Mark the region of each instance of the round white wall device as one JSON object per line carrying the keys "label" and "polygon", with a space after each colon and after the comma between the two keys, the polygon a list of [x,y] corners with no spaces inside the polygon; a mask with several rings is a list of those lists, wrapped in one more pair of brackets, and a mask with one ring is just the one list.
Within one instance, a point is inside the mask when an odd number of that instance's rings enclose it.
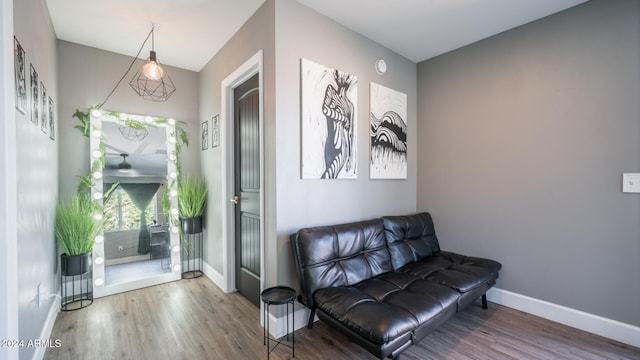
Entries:
{"label": "round white wall device", "polygon": [[384,74],[386,72],[387,68],[386,62],[382,59],[378,59],[377,61],[376,59],[375,66],[376,72],[380,75]]}

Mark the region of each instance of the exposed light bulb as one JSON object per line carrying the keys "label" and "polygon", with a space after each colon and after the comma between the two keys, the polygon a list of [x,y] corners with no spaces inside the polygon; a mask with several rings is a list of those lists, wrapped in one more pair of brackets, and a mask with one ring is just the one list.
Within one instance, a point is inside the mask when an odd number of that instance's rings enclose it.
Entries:
{"label": "exposed light bulb", "polygon": [[179,245],[175,245],[172,247],[172,251],[175,253],[178,253],[180,251],[180,247]]}
{"label": "exposed light bulb", "polygon": [[181,266],[178,264],[177,264],[173,266],[173,271],[175,272],[179,272],[181,270]]}
{"label": "exposed light bulb", "polygon": [[95,260],[95,264],[98,264],[99,265],[104,263],[104,258],[102,257],[97,257]]}
{"label": "exposed light bulb", "polygon": [[104,237],[102,235],[98,235],[98,237],[97,235],[94,241],[96,242],[94,243],[102,243],[104,241]]}
{"label": "exposed light bulb", "polygon": [[96,171],[93,173],[93,177],[96,179],[101,179],[102,177],[102,172],[100,171]]}
{"label": "exposed light bulb", "polygon": [[104,285],[104,279],[100,277],[101,278],[96,278],[96,281],[95,279],[94,283],[96,286],[100,286]]}
{"label": "exposed light bulb", "polygon": [[93,194],[93,198],[96,200],[101,200],[103,198],[103,194],[100,192],[96,192]]}
{"label": "exposed light bulb", "polygon": [[157,63],[155,51],[151,50],[149,59],[142,69],[142,73],[150,80],[160,80],[164,74],[162,67]]}
{"label": "exposed light bulb", "polygon": [[153,80],[160,80],[162,77],[164,72],[162,68],[154,61],[148,61],[144,66],[142,71],[143,73],[148,79]]}
{"label": "exposed light bulb", "polygon": [[174,189],[170,191],[170,196],[172,197],[176,197],[178,194],[177,190]]}

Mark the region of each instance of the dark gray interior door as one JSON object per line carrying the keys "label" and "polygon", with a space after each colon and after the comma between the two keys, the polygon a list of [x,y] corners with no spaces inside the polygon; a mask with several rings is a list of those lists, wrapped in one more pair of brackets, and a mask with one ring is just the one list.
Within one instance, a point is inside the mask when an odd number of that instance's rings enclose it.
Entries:
{"label": "dark gray interior door", "polygon": [[260,154],[259,109],[259,84],[257,74],[234,90],[235,116],[235,149],[234,154],[235,188],[235,239],[236,267],[235,271],[236,287],[244,296],[259,306],[260,282],[260,235],[261,221],[260,198]]}

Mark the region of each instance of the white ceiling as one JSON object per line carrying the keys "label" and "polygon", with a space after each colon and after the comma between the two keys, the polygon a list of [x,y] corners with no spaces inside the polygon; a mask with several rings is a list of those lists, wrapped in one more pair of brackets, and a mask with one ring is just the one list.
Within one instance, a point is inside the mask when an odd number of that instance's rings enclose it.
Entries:
{"label": "white ceiling", "polygon": [[363,35],[408,58],[416,63],[461,47],[582,3],[587,0],[296,0],[306,5]]}
{"label": "white ceiling", "polygon": [[[60,39],[131,56],[135,56],[151,28],[155,24],[155,49],[161,63],[199,72],[215,54],[254,12],[263,4],[265,0],[46,0],[57,36]],[[297,0],[321,13],[416,62],[424,60],[579,4],[587,0]],[[141,54],[142,58],[148,58],[150,41]]]}
{"label": "white ceiling", "polygon": [[[155,50],[161,63],[199,72],[206,64],[266,0],[46,0],[56,34],[59,39],[131,56],[135,56],[152,27],[155,26]],[[148,59],[151,46],[150,39],[140,56]]]}

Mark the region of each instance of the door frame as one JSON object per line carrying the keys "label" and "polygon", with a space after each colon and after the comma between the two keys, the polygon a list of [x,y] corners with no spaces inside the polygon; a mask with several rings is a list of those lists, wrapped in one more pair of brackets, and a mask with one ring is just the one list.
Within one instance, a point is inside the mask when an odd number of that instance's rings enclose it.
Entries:
{"label": "door frame", "polygon": [[223,291],[228,292],[236,291],[235,260],[235,205],[230,201],[235,194],[234,187],[234,89],[257,73],[259,82],[259,121],[260,157],[260,238],[260,290],[264,289],[265,259],[265,226],[264,161],[264,108],[263,63],[263,50],[260,50],[234,71],[221,82],[221,129],[223,169],[222,184],[223,189],[222,206],[222,219],[223,281]]}

